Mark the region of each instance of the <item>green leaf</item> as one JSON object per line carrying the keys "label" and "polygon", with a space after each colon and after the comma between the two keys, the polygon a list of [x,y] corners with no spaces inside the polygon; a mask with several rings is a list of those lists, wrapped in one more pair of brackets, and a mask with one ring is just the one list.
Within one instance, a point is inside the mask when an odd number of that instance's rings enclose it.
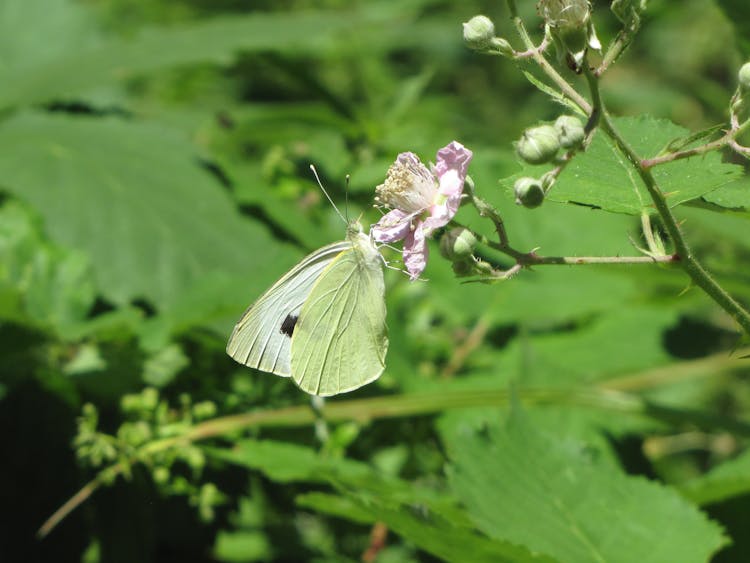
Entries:
{"label": "green leaf", "polygon": [[379,472],[366,463],[350,459],[323,455],[310,448],[289,443],[267,440],[242,440],[231,449],[203,448],[208,456],[244,467],[263,472],[268,478],[281,483],[297,482],[326,483],[349,490],[366,490],[374,495],[386,496],[395,502],[426,503],[446,514],[452,514],[456,512],[454,499],[437,493],[424,486],[418,486]]}
{"label": "green leaf", "polygon": [[452,488],[463,501],[479,528],[491,537],[523,545],[533,551],[548,554],[563,561],[590,562],[703,562],[727,541],[722,535],[720,528],[675,492],[641,477],[630,477],[594,460],[580,444],[571,444],[553,427],[544,433],[532,426],[524,414],[516,412],[505,425],[495,421],[478,428],[444,419],[441,428],[452,463],[449,474]]}
{"label": "green leaf", "polygon": [[[586,152],[576,155],[547,196],[550,201],[572,202],[599,207],[608,211],[636,215],[653,210],[652,200],[633,167],[602,132],[598,131]],[[651,171],[670,205],[674,206],[700,197],[740,177],[742,173],[742,167],[722,162],[720,154],[714,152],[704,155],[674,162],[656,167]],[[686,130],[666,120],[659,120],[648,117],[614,119],[614,125],[642,159],[655,156],[673,140],[688,135]],[[539,168],[525,165],[522,173],[503,181],[507,189],[511,189],[514,179],[519,176],[539,176]]]}
{"label": "green leaf", "polygon": [[144,363],[143,381],[148,385],[159,388],[164,387],[170,383],[183,368],[187,367],[190,363],[189,359],[178,344],[171,344],[148,357]]}
{"label": "green leaf", "polygon": [[704,475],[686,482],[678,486],[679,490],[689,499],[701,505],[714,504],[736,496],[744,495],[750,492],[750,451],[746,451],[737,457],[720,464]]}
{"label": "green leaf", "polygon": [[[518,355],[525,359],[524,381],[547,385],[573,385],[604,381],[620,374],[634,373],[651,368],[668,364],[674,360],[665,349],[663,343],[663,333],[678,320],[678,313],[670,309],[660,309],[642,306],[630,306],[613,311],[582,324],[577,330],[538,335],[519,345]],[[625,343],[628,350],[638,350],[638,354],[625,353]]]}
{"label": "green leaf", "polygon": [[[300,12],[279,12],[235,15],[163,29],[153,28],[142,32],[132,39],[112,39],[92,45],[65,44],[68,48],[55,49],[53,53],[38,54],[39,48],[32,49],[26,59],[20,51],[9,67],[0,70],[0,107],[21,103],[27,104],[79,94],[91,88],[130,78],[139,74],[170,66],[211,62],[226,65],[238,51],[302,52],[309,54],[330,48],[333,40],[354,24],[350,13]],[[5,37],[8,43],[15,44],[16,38],[28,30],[38,31],[36,24],[38,9],[32,7],[11,20],[0,19],[0,37]],[[42,16],[47,28],[59,29],[67,35],[75,33],[70,3],[56,0],[56,9]],[[36,7],[45,0],[33,0]]]}
{"label": "green leaf", "polygon": [[[687,207],[681,211],[681,216],[685,218],[684,230],[690,235],[701,235],[704,240],[709,241],[711,251],[717,245],[725,245],[730,242],[745,249],[750,249],[750,239],[747,235],[750,224],[750,213],[723,213],[719,214],[700,208]],[[722,264],[723,269],[732,265],[730,264]]]}
{"label": "green leaf", "polygon": [[[98,35],[93,14],[80,3],[67,0],[8,0],[0,4],[0,75],[14,68],[40,66],[60,58],[61,53],[72,51],[95,48],[98,42]],[[54,41],[39,40],[45,37],[55,37]]]}
{"label": "green leaf", "polygon": [[296,496],[295,501],[298,506],[309,508],[323,514],[326,514],[363,524],[373,524],[377,519],[365,508],[349,497],[319,492],[312,492]]}
{"label": "green leaf", "polygon": [[727,208],[750,208],[750,177],[746,175],[720,188],[705,195],[704,199],[709,202]]}
{"label": "green leaf", "polygon": [[207,453],[213,457],[245,467],[261,471],[275,481],[284,483],[300,481],[325,483],[334,478],[339,478],[349,482],[366,481],[372,473],[372,469],[363,463],[345,459],[322,456],[312,449],[290,443],[267,441],[243,440],[230,450],[223,450],[215,448],[207,448]]}
{"label": "green leaf", "polygon": [[598,267],[579,267],[571,268],[552,266],[522,272],[511,280],[495,284],[465,283],[457,290],[446,289],[459,283],[446,261],[435,258],[428,266],[425,276],[432,283],[424,291],[432,295],[435,308],[458,322],[465,322],[480,315],[497,323],[509,323],[521,321],[525,324],[563,322],[620,307],[638,294],[636,285],[625,277]]}
{"label": "green leaf", "polygon": [[520,547],[508,543],[493,541],[454,521],[445,518],[424,505],[401,505],[388,502],[387,497],[372,496],[362,491],[350,493],[344,497],[314,493],[299,496],[296,500],[299,505],[312,509],[318,512],[363,523],[383,522],[389,529],[415,544],[420,548],[446,561],[499,562],[522,563],[526,562],[553,563],[550,558],[537,554],[532,554]]}
{"label": "green leaf", "polygon": [[[46,0],[5,2],[20,7],[8,18],[0,18],[0,35],[14,52],[6,68],[0,67],[0,107],[41,102],[78,95],[97,87],[129,79],[141,74],[173,66],[201,63],[229,64],[238,52],[269,52],[310,55],[330,52],[345,45],[350,49],[358,44],[360,50],[388,50],[397,47],[420,46],[434,49],[460,46],[459,35],[447,34],[448,26],[442,21],[405,21],[402,9],[389,13],[380,6],[351,10],[258,12],[225,16],[163,28],[155,27],[143,30],[131,38],[115,38],[97,41],[84,11],[70,1],[55,0],[52,9],[45,10]],[[38,39],[45,31],[56,38],[54,47],[40,48]],[[58,44],[57,37],[72,38]],[[356,30],[358,42],[350,36]]]}
{"label": "green leaf", "polygon": [[272,550],[270,543],[265,533],[260,531],[242,530],[233,532],[220,531],[216,539],[213,555],[220,561],[243,563],[255,561],[267,561],[271,558]]}
{"label": "green leaf", "polygon": [[[264,229],[241,218],[228,196],[214,178],[196,162],[192,145],[169,131],[153,125],[126,122],[112,118],[101,119],[32,113],[12,117],[0,126],[0,175],[2,186],[34,206],[44,218],[46,228],[54,240],[89,253],[100,293],[113,302],[121,304],[136,297],[145,297],[162,307],[203,276],[218,271],[247,275],[249,297],[259,292],[272,281],[271,272],[279,273],[274,261],[281,260],[291,266],[291,253],[283,246],[274,242]],[[249,259],[261,249],[263,260]]]}
{"label": "green leaf", "polygon": [[0,208],[0,288],[7,289],[0,303],[0,317],[21,321],[26,317],[41,325],[56,328],[61,335],[66,335],[68,329],[85,318],[95,299],[95,295],[89,262],[82,253],[55,247],[44,241],[30,213],[13,201]]}

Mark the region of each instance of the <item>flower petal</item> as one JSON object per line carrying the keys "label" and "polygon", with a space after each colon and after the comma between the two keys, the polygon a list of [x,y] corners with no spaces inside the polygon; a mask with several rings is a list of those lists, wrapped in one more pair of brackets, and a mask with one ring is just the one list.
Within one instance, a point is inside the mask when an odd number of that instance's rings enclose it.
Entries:
{"label": "flower petal", "polygon": [[417,280],[427,265],[428,253],[428,248],[422,223],[418,222],[414,230],[409,232],[404,241],[403,250],[403,255],[404,263],[412,281]]}
{"label": "flower petal", "polygon": [[370,228],[370,234],[376,242],[387,243],[398,241],[404,239],[409,233],[412,216],[398,209],[394,209],[385,215],[374,225]]}
{"label": "flower petal", "polygon": [[430,211],[430,216],[426,221],[426,229],[428,234],[433,230],[447,224],[455,215],[459,207],[468,166],[474,154],[458,142],[454,141],[437,152],[437,163],[434,167],[434,171],[438,177],[439,185],[438,194]]}
{"label": "flower petal", "polygon": [[[455,140],[438,151],[436,160],[435,171],[439,179],[450,170],[455,170],[462,185],[466,175],[469,163],[471,162],[474,153]],[[450,194],[440,189],[446,196]]]}

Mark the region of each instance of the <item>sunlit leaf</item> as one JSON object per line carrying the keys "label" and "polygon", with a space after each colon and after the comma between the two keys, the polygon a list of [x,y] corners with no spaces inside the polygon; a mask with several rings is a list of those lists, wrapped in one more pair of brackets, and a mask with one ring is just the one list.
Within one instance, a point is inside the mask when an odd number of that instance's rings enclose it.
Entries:
{"label": "sunlit leaf", "polygon": [[[642,181],[625,155],[618,150],[602,131],[598,131],[591,144],[584,153],[578,154],[566,168],[547,196],[552,201],[571,202],[598,207],[608,211],[636,215],[646,211],[653,211],[654,205]],[[737,179],[742,173],[742,167],[722,162],[721,154],[715,152],[654,167],[652,173],[671,207],[700,197]],[[673,141],[687,135],[686,130],[666,120],[659,120],[647,117],[621,118],[613,120],[616,128],[641,158],[649,158],[657,155]],[[516,176],[538,176],[541,168],[524,165],[522,173],[503,181],[508,190]]]}
{"label": "sunlit leaf", "polygon": [[445,423],[443,435],[453,463],[449,475],[454,491],[464,502],[479,528],[491,537],[520,544],[564,561],[591,562],[661,562],[667,560],[701,563],[726,542],[720,528],[675,492],[641,477],[630,477],[596,461],[579,445],[570,442],[550,429],[545,433],[535,428],[523,414],[517,413],[505,424],[493,420],[479,429],[462,423]]}
{"label": "sunlit leaf", "polygon": [[[57,241],[84,251],[90,256],[99,292],[118,304],[137,297],[144,297],[161,306],[210,272],[221,271],[247,275],[249,299],[272,281],[269,271],[277,271],[276,260],[292,265],[288,253],[261,228],[241,218],[218,182],[204,169],[200,167],[190,143],[160,127],[108,118],[100,119],[35,113],[19,115],[0,125],[0,174],[3,187],[34,206],[43,217],[49,234]],[[258,249],[262,249],[263,260],[257,260]]]}

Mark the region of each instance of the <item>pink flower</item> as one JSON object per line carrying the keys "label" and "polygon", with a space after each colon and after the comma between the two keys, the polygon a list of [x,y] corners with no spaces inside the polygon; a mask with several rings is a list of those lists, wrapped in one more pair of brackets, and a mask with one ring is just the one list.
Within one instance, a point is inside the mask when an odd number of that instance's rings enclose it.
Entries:
{"label": "pink flower", "polygon": [[429,169],[411,152],[400,153],[388,172],[385,182],[376,188],[376,201],[391,210],[372,227],[370,232],[375,241],[387,243],[403,240],[403,260],[412,280],[417,279],[425,268],[428,255],[426,240],[435,230],[446,225],[455,215],[459,206],[468,166],[474,154],[458,142],[454,141],[437,152],[436,164]]}

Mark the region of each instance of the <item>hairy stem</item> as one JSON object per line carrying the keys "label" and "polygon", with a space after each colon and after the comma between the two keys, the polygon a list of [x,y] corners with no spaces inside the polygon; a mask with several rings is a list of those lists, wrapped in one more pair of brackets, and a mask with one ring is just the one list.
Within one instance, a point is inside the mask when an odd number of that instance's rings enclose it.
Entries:
{"label": "hairy stem", "polygon": [[750,334],[750,314],[744,307],[725,291],[705,269],[692,252],[666,199],[649,168],[644,166],[642,160],[629,143],[619,134],[601,102],[597,79],[585,64],[584,72],[592,92],[592,99],[599,101],[598,108],[601,114],[600,127],[615,144],[619,151],[627,158],[638,173],[650,196],[665,228],[672,241],[681,266],[695,284],[702,289],[738,323],[746,333]]}
{"label": "hairy stem", "polygon": [[531,39],[521,18],[519,17],[516,5],[515,0],[507,0],[508,8],[517,31],[529,54],[530,58],[536,62],[544,72],[557,86],[562,92],[588,115],[591,113],[591,107],[588,101],[575,90],[575,88],[562,77],[547,60],[541,51],[536,47]]}
{"label": "hairy stem", "polygon": [[519,265],[524,267],[550,265],[597,265],[606,264],[613,265],[644,264],[652,264],[656,263],[669,264],[679,262],[681,258],[677,255],[631,256],[547,256],[539,255],[535,252],[521,252],[505,244],[496,242],[463,224],[453,220],[450,225],[465,229],[472,233],[481,244],[512,257]]}
{"label": "hairy stem", "polygon": [[737,149],[734,145],[736,138],[750,128],[750,120],[748,120],[730,131],[720,138],[712,142],[695,147],[651,158],[642,159],[640,163],[642,167],[648,169],[660,165],[721,149],[727,146]]}

